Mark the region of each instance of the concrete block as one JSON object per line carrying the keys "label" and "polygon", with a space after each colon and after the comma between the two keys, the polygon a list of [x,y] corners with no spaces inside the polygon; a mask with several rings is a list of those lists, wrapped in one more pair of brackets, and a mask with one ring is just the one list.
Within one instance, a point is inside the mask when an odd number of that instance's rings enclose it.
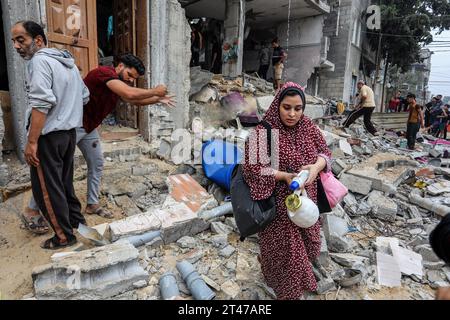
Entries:
{"label": "concrete block", "polygon": [[153,215],[148,213],[143,213],[145,214],[140,214],[121,220],[110,223],[110,229],[111,237],[113,242],[123,238],[136,235],[140,235],[151,231],[155,231],[161,229],[161,221],[157,217]]}
{"label": "concrete block", "polygon": [[345,140],[341,139],[340,141],[339,139],[339,145],[340,149],[344,152],[344,154],[352,156],[353,155],[353,151],[351,145]]}
{"label": "concrete block", "polygon": [[228,258],[232,256],[236,251],[236,250],[237,249],[230,245],[226,246],[226,247],[219,251],[219,256],[226,258]]}
{"label": "concrete block", "polygon": [[222,234],[218,235],[212,236],[206,240],[207,242],[212,244],[214,247],[223,249],[224,248],[228,245],[228,237],[225,235]]}
{"label": "concrete block", "polygon": [[320,253],[318,259],[318,263],[325,268],[329,266],[330,261],[330,257],[328,249],[327,241],[324,233],[322,229],[321,234],[321,246]]}
{"label": "concrete block", "polygon": [[128,243],[119,243],[71,254],[57,259],[51,264],[35,268],[32,274],[36,298],[39,300],[97,300],[110,298],[134,289],[134,284],[143,281],[147,281],[149,275],[138,263],[139,251]]}
{"label": "concrete block", "polygon": [[158,171],[158,168],[148,165],[146,166],[136,166],[132,168],[132,175],[135,176],[144,176],[149,175],[153,173]]}
{"label": "concrete block", "polygon": [[348,226],[345,220],[331,214],[325,214],[323,221],[323,228],[325,237],[328,245],[328,249],[332,252],[342,253],[347,252],[351,252],[353,248],[357,246],[356,242],[349,238],[345,236],[348,232]]}
{"label": "concrete block", "polygon": [[363,266],[364,266],[365,262],[369,260],[368,258],[351,254],[347,253],[330,253],[330,255],[331,259],[335,261],[337,263],[345,267],[354,269],[358,269]]}
{"label": "concrete block", "polygon": [[212,222],[211,225],[211,231],[215,234],[223,234],[227,235],[233,232],[233,228],[221,222]]}
{"label": "concrete block", "polygon": [[343,174],[340,179],[341,183],[342,183],[352,192],[364,195],[368,195],[372,189],[372,181],[364,178],[348,174]]}
{"label": "concrete block", "polygon": [[125,215],[129,217],[134,215],[141,214],[142,212],[130,198],[126,195],[118,197],[115,198],[116,203],[123,211]]}
{"label": "concrete block", "polygon": [[221,285],[221,291],[226,295],[227,299],[232,299],[230,300],[236,299],[239,294],[240,294],[241,290],[240,286],[235,282],[233,280],[229,280]]}
{"label": "concrete block", "polygon": [[178,245],[182,248],[194,249],[195,248],[198,246],[198,241],[194,238],[187,236],[180,238],[177,242]]}
{"label": "concrete block", "polygon": [[317,294],[321,295],[327,293],[327,292],[337,290],[336,285],[333,279],[331,278],[324,278],[318,282],[317,283]]}
{"label": "concrete block", "polygon": [[340,159],[337,159],[332,162],[332,170],[335,175],[338,175],[348,167],[345,163],[345,162]]}
{"label": "concrete block", "polygon": [[372,208],[372,214],[376,217],[381,220],[388,221],[392,222],[395,221],[398,210],[398,206],[396,202],[391,199],[386,197],[379,191],[373,191],[369,196],[367,202]]}
{"label": "concrete block", "polygon": [[416,247],[414,251],[421,255],[424,261],[435,262],[440,262],[441,260],[434,252],[430,245],[428,244],[424,244],[426,245],[420,245]]}
{"label": "concrete block", "polygon": [[210,223],[206,222],[198,217],[197,213],[194,213],[186,204],[177,202],[169,196],[164,204],[162,209],[158,209],[148,212],[159,221],[160,221],[161,225],[162,238],[165,244],[173,243],[185,236],[193,236],[210,228]]}

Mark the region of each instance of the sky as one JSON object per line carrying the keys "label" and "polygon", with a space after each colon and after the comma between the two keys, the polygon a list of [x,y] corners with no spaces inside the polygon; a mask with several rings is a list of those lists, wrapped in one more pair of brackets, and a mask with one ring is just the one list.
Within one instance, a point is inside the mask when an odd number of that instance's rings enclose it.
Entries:
{"label": "sky", "polygon": [[428,48],[434,52],[432,56],[432,63],[430,81],[429,85],[429,89],[434,96],[440,94],[446,96],[450,96],[450,31],[444,31],[442,34],[434,36],[434,41],[449,41],[445,42],[434,43]]}

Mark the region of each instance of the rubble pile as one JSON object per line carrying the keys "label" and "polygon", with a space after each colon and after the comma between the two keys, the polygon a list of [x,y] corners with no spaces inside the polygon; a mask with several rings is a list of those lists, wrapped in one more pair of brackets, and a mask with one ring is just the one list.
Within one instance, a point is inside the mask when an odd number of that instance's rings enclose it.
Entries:
{"label": "rubble pile", "polygon": [[[229,201],[229,194],[216,184],[206,178],[202,165],[176,165],[153,159],[158,155],[153,148],[137,152],[114,154],[107,158],[102,192],[109,206],[120,208],[123,215],[116,221],[80,231],[83,243],[64,254],[54,256],[50,264],[35,269],[33,276],[35,292],[27,298],[45,299],[59,296],[68,299],[83,297],[91,298],[155,300],[160,299],[232,299],[269,300],[277,297],[265,283],[258,260],[259,252],[257,235],[241,243]],[[322,245],[319,257],[312,265],[318,284],[318,292],[306,294],[305,299],[392,299],[400,296],[390,294],[391,290],[401,290],[404,299],[433,299],[433,289],[450,285],[450,270],[432,251],[428,238],[441,217],[450,213],[450,162],[447,158],[450,144],[424,134],[420,135],[416,151],[405,150],[401,132],[382,131],[378,137],[367,134],[360,121],[350,129],[339,129],[339,120],[329,117],[316,119],[333,154],[332,172],[351,191],[332,212],[322,215]],[[197,88],[192,90],[191,101],[194,105],[193,132],[202,132],[202,141],[229,138],[244,142],[253,127],[242,125],[248,118],[240,117],[250,104],[259,119],[264,113],[264,106],[270,105],[273,93],[265,81],[247,76],[237,80],[227,80],[197,69]],[[223,114],[218,115],[219,122],[205,121],[211,114],[211,108],[225,109],[232,124],[224,122]],[[246,103],[242,105],[225,104],[223,99],[238,92]],[[197,286],[210,288],[202,292],[194,291],[194,280]],[[67,288],[58,284],[79,279]],[[229,126],[238,129],[231,132],[224,130]],[[235,96],[228,101],[243,101]],[[209,127],[203,128],[201,123],[208,123]],[[89,279],[100,279],[98,283]]]}

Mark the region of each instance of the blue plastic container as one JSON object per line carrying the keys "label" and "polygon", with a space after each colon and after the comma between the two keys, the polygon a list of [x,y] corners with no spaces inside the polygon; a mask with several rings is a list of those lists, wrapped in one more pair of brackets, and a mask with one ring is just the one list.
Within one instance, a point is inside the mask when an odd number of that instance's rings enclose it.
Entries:
{"label": "blue plastic container", "polygon": [[222,140],[213,140],[203,144],[202,155],[202,159],[203,167],[206,177],[228,191],[231,191],[231,184],[232,174],[235,168],[241,161],[243,157],[242,152],[236,145]]}

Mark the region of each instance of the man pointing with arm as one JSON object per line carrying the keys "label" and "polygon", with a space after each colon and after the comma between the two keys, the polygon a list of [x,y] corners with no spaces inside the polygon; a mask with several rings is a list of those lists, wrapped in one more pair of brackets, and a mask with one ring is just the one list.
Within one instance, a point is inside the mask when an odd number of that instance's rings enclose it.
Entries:
{"label": "man pointing with arm", "polygon": [[[119,99],[140,106],[146,106],[152,104],[162,103],[170,107],[174,107],[175,103],[172,96],[168,95],[167,87],[163,85],[158,86],[153,89],[144,89],[136,88],[131,86],[139,77],[145,74],[145,68],[141,60],[137,57],[130,54],[126,54],[119,59],[119,64],[115,67],[101,66],[91,71],[86,77],[84,81],[90,92],[90,102],[84,107],[83,118],[83,127],[77,130],[77,144],[86,160],[88,168],[88,190],[86,214],[97,214],[103,217],[111,219],[113,215],[99,205],[100,184],[103,173],[104,158],[100,142],[100,137],[97,129],[106,117],[115,110]],[[36,214],[38,207],[32,198],[27,213]]]}

